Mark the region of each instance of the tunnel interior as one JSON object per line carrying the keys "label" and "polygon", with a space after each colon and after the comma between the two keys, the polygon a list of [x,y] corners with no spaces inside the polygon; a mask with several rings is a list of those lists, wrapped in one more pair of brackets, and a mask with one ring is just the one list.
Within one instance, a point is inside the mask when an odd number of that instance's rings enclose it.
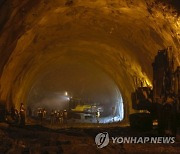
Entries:
{"label": "tunnel interior", "polygon": [[[46,109],[49,113],[53,110],[61,111],[64,110],[69,110],[70,100],[75,98],[80,100],[79,105],[87,105],[102,106],[102,112],[100,116],[99,123],[105,123],[121,121],[124,117],[124,113],[123,102],[121,94],[117,86],[114,82],[102,69],[97,67],[97,66],[87,62],[82,59],[78,59],[72,56],[67,58],[64,62],[60,61],[55,64],[48,64],[48,66],[43,72],[39,72],[37,77],[33,83],[28,94],[27,104],[27,108],[31,108],[33,112],[33,116],[36,116],[38,108],[42,108]],[[89,121],[81,120],[77,122],[92,122],[96,123],[96,119],[92,116]]]}
{"label": "tunnel interior", "polygon": [[100,103],[105,101],[109,106],[104,108],[111,108],[115,104],[120,104],[118,114],[121,118],[117,119],[128,121],[128,115],[137,111],[132,108],[131,98],[131,94],[136,88],[135,80],[141,81],[148,86],[152,86],[152,62],[159,49],[163,49],[170,45],[174,49],[173,53],[176,58],[176,64],[179,64],[180,30],[180,20],[177,11],[165,4],[155,0],[150,1],[142,0],[135,2],[128,0],[117,1],[93,0],[87,2],[80,0],[69,1],[63,0],[46,1],[40,0],[39,1],[31,0],[20,2],[17,0],[12,1],[8,0],[1,3],[0,14],[3,18],[0,18],[0,31],[1,35],[0,42],[0,52],[1,56],[0,69],[0,99],[5,101],[8,110],[14,105],[18,110],[22,101],[26,107],[45,103],[48,98],[44,96],[52,97],[52,95],[61,94],[67,91],[75,97],[79,97],[84,100],[92,99],[92,101]]}

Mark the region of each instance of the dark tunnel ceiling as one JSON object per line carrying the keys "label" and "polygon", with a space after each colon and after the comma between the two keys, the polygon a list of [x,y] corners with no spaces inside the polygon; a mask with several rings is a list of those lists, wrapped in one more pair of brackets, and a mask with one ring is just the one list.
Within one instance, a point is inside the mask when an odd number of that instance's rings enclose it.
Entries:
{"label": "dark tunnel ceiling", "polygon": [[166,4],[164,5],[169,4],[171,6],[172,6],[178,10],[180,14],[180,1],[178,0],[157,0],[157,2],[160,2]]}
{"label": "dark tunnel ceiling", "polygon": [[[156,0],[158,6],[158,2],[160,2],[166,4],[172,5],[174,7],[178,9],[180,9],[180,1],[178,0]],[[0,0],[0,7],[3,3],[4,2],[7,0]]]}
{"label": "dark tunnel ceiling", "polygon": [[29,90],[32,86],[34,81],[38,79],[40,72],[46,71],[48,67],[61,62],[66,62],[70,56],[76,59],[82,59],[100,68],[113,80],[120,90],[124,99],[127,112],[133,112],[131,105],[131,93],[134,89],[134,77],[143,78],[151,85],[152,73],[151,65],[154,57],[159,49],[165,48],[170,45],[173,46],[177,64],[179,64],[180,32],[180,19],[175,10],[165,5],[154,0],[141,0],[137,1],[125,0],[116,0],[112,1],[108,0],[74,0],[71,4],[64,0],[56,0],[52,1],[48,0],[26,0],[22,1],[16,0],[8,0],[1,4],[0,13],[0,53],[1,57],[0,66],[0,95],[1,99],[6,100],[8,105],[13,101],[16,106],[19,106],[20,101],[26,102]]}

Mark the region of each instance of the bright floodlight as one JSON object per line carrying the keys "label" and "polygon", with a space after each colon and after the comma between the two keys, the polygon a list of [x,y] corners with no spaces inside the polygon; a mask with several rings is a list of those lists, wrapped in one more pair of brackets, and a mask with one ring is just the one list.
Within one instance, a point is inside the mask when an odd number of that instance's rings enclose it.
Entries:
{"label": "bright floodlight", "polygon": [[68,92],[65,92],[65,96],[68,96]]}

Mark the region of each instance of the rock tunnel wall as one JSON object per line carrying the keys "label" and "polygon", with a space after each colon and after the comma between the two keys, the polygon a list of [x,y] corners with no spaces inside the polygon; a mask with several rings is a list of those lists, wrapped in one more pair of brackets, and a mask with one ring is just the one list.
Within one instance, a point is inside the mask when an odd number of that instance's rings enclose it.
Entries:
{"label": "rock tunnel wall", "polygon": [[33,83],[40,77],[43,72],[64,61],[70,61],[74,59],[87,61],[96,65],[104,70],[115,82],[121,91],[125,105],[125,113],[130,113],[134,112],[131,105],[131,92],[135,89],[134,78],[144,79],[150,86],[152,79],[152,62],[158,50],[170,46],[174,46],[174,54],[176,58],[176,64],[179,64],[180,32],[180,20],[177,11],[166,5],[153,0],[141,0],[137,1],[127,0],[73,0],[66,1],[64,0],[26,0],[22,1],[14,0],[9,0],[1,2],[0,13],[0,90],[0,99],[7,101],[7,108],[14,104],[17,108],[21,102],[26,102],[27,96]]}

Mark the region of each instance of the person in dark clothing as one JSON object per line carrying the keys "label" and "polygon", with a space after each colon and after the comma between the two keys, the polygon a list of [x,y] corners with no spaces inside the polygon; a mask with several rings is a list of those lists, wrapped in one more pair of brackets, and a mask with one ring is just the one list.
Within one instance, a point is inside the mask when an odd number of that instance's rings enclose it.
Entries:
{"label": "person in dark clothing", "polygon": [[19,121],[19,115],[17,109],[16,110],[14,106],[12,106],[11,109],[11,117],[14,121],[16,123],[20,122]]}
{"label": "person in dark clothing", "polygon": [[38,112],[38,116],[40,120],[40,121],[42,125],[43,115],[43,110],[41,108]]}
{"label": "person in dark clothing", "polygon": [[18,124],[19,122],[19,114],[17,109],[15,109],[15,123]]}
{"label": "person in dark clothing", "polygon": [[20,110],[20,114],[19,112],[20,116],[20,126],[25,126],[25,108],[23,103],[21,103]]}
{"label": "person in dark clothing", "polygon": [[51,125],[54,124],[54,110],[52,110],[50,116],[50,121]]}

